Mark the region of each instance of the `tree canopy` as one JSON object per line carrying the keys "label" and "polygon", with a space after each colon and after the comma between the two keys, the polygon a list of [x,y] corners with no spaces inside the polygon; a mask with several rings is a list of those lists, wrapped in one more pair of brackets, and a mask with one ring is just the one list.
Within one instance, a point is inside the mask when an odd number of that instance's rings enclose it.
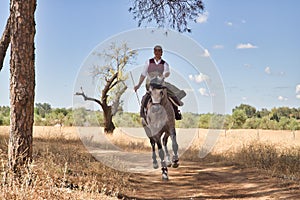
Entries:
{"label": "tree canopy", "polygon": [[204,5],[202,0],[151,0],[153,1],[145,0],[133,0],[132,6],[128,10],[133,14],[133,18],[138,21],[138,26],[141,26],[143,23],[148,24],[152,22],[156,23],[158,27],[169,27],[177,30],[180,32],[189,32],[192,30],[188,26],[189,21],[195,21],[204,10]]}
{"label": "tree canopy", "polygon": [[[210,113],[203,114],[187,113],[183,113],[183,119],[176,122],[176,127],[181,128],[193,128],[216,129],[262,129],[285,130],[300,130],[300,117],[299,119],[300,108],[284,108],[283,107],[270,109],[274,111],[277,110],[287,110],[280,115],[279,121],[273,119],[271,111],[264,108],[255,112],[253,116],[249,118],[243,109],[235,109],[232,114],[223,115]],[[102,111],[97,111],[87,110],[84,108],[69,109],[65,108],[52,108],[49,103],[36,103],[34,121],[34,125],[41,126],[52,126],[56,125],[65,126],[104,126],[104,119]],[[141,127],[139,113],[132,113],[121,111],[123,112],[117,112],[113,119],[114,124],[118,127]],[[10,108],[7,106],[0,106],[0,125],[9,125],[9,118]],[[47,112],[43,112],[41,106],[49,108]],[[262,113],[260,112],[268,113],[270,114],[262,116],[256,113]],[[75,121],[73,116],[77,116]],[[120,104],[120,108],[122,111],[122,107]],[[242,108],[246,106],[241,106]]]}

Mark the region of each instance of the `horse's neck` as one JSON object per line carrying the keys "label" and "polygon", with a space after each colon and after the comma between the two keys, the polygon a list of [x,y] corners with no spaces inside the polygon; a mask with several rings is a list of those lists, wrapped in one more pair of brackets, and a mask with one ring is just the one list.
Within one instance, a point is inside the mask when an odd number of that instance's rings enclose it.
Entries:
{"label": "horse's neck", "polygon": [[172,104],[169,99],[169,97],[166,91],[165,90],[165,94],[162,100],[161,104],[165,107]]}

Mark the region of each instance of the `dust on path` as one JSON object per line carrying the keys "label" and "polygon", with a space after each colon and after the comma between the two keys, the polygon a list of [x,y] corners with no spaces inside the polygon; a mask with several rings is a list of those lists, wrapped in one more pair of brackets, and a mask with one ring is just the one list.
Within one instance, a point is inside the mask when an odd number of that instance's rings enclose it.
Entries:
{"label": "dust on path", "polygon": [[178,169],[169,168],[169,181],[162,181],[161,178],[160,170],[150,173],[133,174],[129,180],[132,188],[136,188],[134,192],[130,191],[124,194],[125,199],[209,199],[244,199],[248,200],[253,199],[300,199],[300,185],[294,182],[270,176],[253,168],[252,169],[246,168],[242,169],[232,165],[227,165],[216,163],[209,163],[189,162],[183,161]]}

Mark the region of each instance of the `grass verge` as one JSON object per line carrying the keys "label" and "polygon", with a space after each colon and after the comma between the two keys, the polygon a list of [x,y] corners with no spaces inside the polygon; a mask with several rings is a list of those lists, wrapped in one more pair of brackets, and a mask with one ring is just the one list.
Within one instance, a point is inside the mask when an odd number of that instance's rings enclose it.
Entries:
{"label": "grass verge", "polygon": [[57,199],[61,200],[68,199],[116,199],[121,197],[121,193],[125,190],[130,190],[130,185],[127,181],[131,175],[123,172],[117,171],[105,166],[93,158],[85,149],[80,140],[73,140],[61,138],[54,138],[50,139],[40,138],[34,138],[34,145],[33,162],[30,166],[26,166],[25,170],[21,172],[21,178],[17,179],[11,174],[7,168],[7,140],[7,136],[0,135],[0,154],[2,167],[1,172],[0,199],[30,200],[33,199]]}

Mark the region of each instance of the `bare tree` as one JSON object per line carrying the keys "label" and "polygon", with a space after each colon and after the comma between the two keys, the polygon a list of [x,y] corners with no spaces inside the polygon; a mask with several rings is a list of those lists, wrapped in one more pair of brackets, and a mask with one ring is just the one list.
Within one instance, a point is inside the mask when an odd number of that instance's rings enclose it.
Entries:
{"label": "bare tree", "polygon": [[127,75],[125,73],[125,68],[135,57],[137,51],[130,50],[126,43],[122,44],[119,48],[114,42],[107,51],[109,52],[99,53],[95,54],[100,57],[100,59],[105,61],[106,64],[100,66],[96,64],[92,69],[91,73],[94,80],[98,79],[103,87],[99,90],[101,90],[101,95],[100,99],[95,98],[87,96],[81,88],[81,92],[78,92],[74,95],[79,95],[83,97],[85,101],[93,101],[100,105],[103,111],[104,123],[104,131],[107,133],[111,133],[114,131],[115,127],[112,121],[112,117],[115,115],[119,108],[121,95],[122,95],[128,87],[123,83],[127,79]]}
{"label": "bare tree", "polygon": [[192,30],[188,28],[188,20],[196,21],[199,15],[203,12],[204,8],[202,0],[133,0],[133,6],[129,8],[129,12],[132,12],[134,20],[138,20],[138,26],[140,26],[144,23],[150,23],[153,21],[160,27],[171,27],[172,29],[176,29],[180,32],[189,32]]}
{"label": "bare tree", "polygon": [[34,99],[35,77],[35,57],[34,52],[35,22],[34,15],[36,7],[36,0],[29,0],[25,1],[17,0],[10,0],[10,14],[0,42],[0,71],[2,68],[4,59],[9,43],[11,46],[10,71],[10,104],[11,108],[10,115],[10,121],[11,125],[8,151],[9,161],[9,166],[12,171],[16,172],[19,167],[31,161],[32,157],[32,131],[34,119]]}

